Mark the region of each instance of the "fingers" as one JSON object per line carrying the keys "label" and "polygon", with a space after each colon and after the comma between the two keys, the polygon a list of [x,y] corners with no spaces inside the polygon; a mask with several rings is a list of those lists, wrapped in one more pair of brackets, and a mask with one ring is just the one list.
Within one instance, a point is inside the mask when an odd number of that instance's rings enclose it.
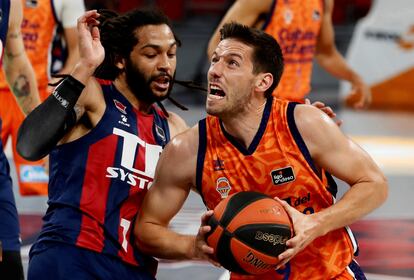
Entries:
{"label": "fingers", "polygon": [[209,210],[207,211],[202,215],[201,220],[201,225],[205,225],[209,222],[208,221],[210,218],[214,213],[214,211],[213,210]]}

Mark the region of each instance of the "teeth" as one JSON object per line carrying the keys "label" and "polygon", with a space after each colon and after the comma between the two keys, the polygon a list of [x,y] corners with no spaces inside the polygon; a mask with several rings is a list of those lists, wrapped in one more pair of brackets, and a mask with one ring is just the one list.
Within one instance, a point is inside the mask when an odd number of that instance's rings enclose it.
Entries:
{"label": "teeth", "polygon": [[210,88],[214,90],[221,90],[221,88],[220,87],[211,85],[211,87]]}

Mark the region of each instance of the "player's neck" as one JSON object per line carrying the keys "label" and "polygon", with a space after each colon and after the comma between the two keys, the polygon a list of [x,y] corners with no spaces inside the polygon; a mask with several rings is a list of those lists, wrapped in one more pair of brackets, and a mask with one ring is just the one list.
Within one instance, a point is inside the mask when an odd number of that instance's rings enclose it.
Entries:
{"label": "player's neck", "polygon": [[225,118],[221,118],[223,126],[227,133],[231,135],[241,143],[244,147],[248,148],[249,147],[258,131],[261,122],[266,102],[265,100],[264,103],[256,106],[252,105],[246,110],[238,114],[231,117]]}
{"label": "player's neck", "polygon": [[138,99],[136,96],[130,89],[125,82],[121,81],[120,79],[116,79],[114,82],[115,87],[116,87],[121,94],[129,101],[134,108],[141,112],[145,113],[149,113],[151,108],[151,104],[149,104]]}

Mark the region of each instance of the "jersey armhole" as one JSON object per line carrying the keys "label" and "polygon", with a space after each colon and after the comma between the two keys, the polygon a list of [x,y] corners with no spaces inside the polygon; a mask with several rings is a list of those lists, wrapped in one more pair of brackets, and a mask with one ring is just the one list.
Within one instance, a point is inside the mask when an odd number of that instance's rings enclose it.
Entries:
{"label": "jersey armhole", "polygon": [[200,195],[205,205],[207,205],[205,202],[202,191],[202,183],[203,169],[206,151],[207,145],[207,135],[206,118],[201,120],[200,120],[198,124],[199,142],[198,152],[197,156],[196,177],[196,188]]}

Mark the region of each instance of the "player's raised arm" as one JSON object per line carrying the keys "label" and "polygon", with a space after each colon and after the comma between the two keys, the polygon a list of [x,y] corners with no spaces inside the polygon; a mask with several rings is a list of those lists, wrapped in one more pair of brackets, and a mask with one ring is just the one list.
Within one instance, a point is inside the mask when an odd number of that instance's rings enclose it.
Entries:
{"label": "player's raised arm", "polygon": [[[84,114],[85,110],[82,105],[75,111],[75,107],[89,79],[93,74],[95,70],[103,60],[104,56],[104,50],[101,44],[99,32],[97,25],[99,24],[97,11],[93,10],[85,13],[78,21],[80,60],[72,72],[70,76],[66,77],[55,89],[53,93],[25,119],[20,128],[17,143],[17,149],[20,155],[29,160],[37,160],[47,155],[50,151],[76,123],[80,117],[79,113]],[[87,103],[83,106],[87,108]],[[42,122],[41,126],[37,125]],[[84,100],[88,100],[85,96]]]}

